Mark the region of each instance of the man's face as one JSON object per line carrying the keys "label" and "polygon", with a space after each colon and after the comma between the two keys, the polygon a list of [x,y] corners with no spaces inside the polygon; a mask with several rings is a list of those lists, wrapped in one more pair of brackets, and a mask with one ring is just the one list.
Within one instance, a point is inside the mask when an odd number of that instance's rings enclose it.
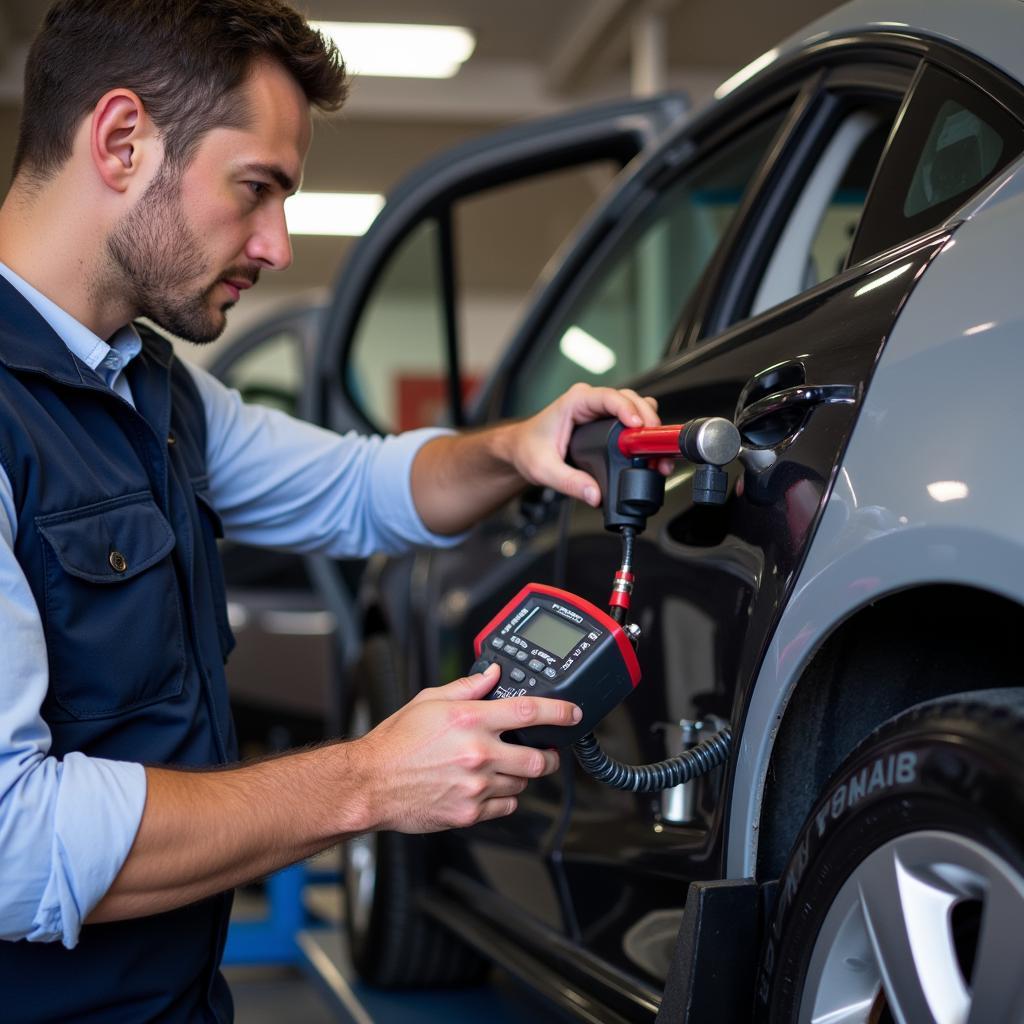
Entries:
{"label": "man's face", "polygon": [[192,160],[183,171],[164,163],[139,200],[117,224],[106,242],[117,283],[135,310],[179,336],[198,343],[212,341],[224,331],[227,310],[238,301],[240,292],[255,284],[262,269],[286,269],[292,258],[283,209],[284,198],[298,187],[311,134],[308,105],[298,84],[277,64],[261,64],[239,93],[251,114],[248,128],[216,128],[203,136]]}

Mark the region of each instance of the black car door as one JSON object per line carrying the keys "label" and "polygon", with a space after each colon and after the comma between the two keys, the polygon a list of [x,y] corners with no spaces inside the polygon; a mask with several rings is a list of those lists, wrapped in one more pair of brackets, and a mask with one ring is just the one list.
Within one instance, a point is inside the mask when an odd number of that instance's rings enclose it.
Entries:
{"label": "black car door", "polygon": [[[465,406],[478,406],[494,364],[500,361],[518,307],[556,248],[614,176],[686,111],[682,97],[672,96],[616,103],[517,126],[446,153],[413,173],[389,198],[383,212],[352,253],[330,302],[310,410],[311,417],[334,429],[393,432],[436,422],[458,425],[466,420]],[[455,551],[427,551],[371,563],[361,595],[367,633],[383,633],[389,641],[406,694],[461,676],[472,662],[472,613],[494,594],[505,594],[521,580],[550,574],[556,534],[550,497],[533,493],[481,526]],[[483,862],[495,879],[517,877],[542,919],[560,929],[562,909],[543,864],[541,839],[559,813],[560,797],[541,786],[526,803],[518,832],[503,837],[507,854]],[[488,262],[497,267],[498,281],[486,271]]]}
{"label": "black car door", "polygon": [[[999,105],[945,85],[944,72],[896,43],[873,52],[836,51],[807,81],[696,296],[676,330],[675,356],[631,383],[657,398],[666,423],[714,415],[736,420],[745,441],[742,467],[733,467],[728,503],[714,509],[694,506],[689,485],[692,469],[679,469],[668,482],[665,505],[636,545],[633,619],[641,626],[644,679],[634,696],[604,721],[597,734],[608,753],[631,764],[658,761],[721,720],[741,729],[746,698],[784,601],[808,547],[882,344],[917,277],[949,238],[948,212],[1020,150],[1019,128]],[[724,875],[723,840],[729,779],[727,770],[654,798],[609,790],[576,772],[554,858],[569,893],[577,936],[586,953],[657,984],[663,983],[690,880]],[[575,505],[569,517],[560,585],[598,601],[607,592],[619,552],[617,539],[604,531],[600,513]],[[530,359],[555,373],[557,341],[587,321],[601,323],[603,276],[571,304]],[[959,161],[933,180],[951,183],[899,223],[892,217],[893,195],[912,195],[921,167]],[[975,161],[976,146],[944,152],[948,138],[984,140],[995,134],[1002,140],[999,159]],[[906,137],[919,140],[908,156]]]}

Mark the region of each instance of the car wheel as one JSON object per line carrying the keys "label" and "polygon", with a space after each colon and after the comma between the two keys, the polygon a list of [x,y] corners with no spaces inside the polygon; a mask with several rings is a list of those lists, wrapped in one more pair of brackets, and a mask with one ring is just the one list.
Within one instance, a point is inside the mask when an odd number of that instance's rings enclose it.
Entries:
{"label": "car wheel", "polygon": [[[344,913],[353,964],[362,979],[383,988],[451,986],[480,982],[489,964],[450,932],[417,909],[417,892],[431,881],[433,865],[437,862],[438,836],[382,832],[363,835],[347,841],[344,848]],[[359,668],[354,675],[358,687],[350,706],[348,736],[360,736],[399,708],[404,701],[388,636],[376,633],[366,639]]]}
{"label": "car wheel", "polygon": [[758,987],[761,1020],[821,1024],[980,1024],[1024,1020],[1024,958],[1018,938],[1024,925],[1024,698],[1019,690],[987,692],[923,704],[886,723],[843,764],[804,826],[779,885],[774,920],[767,934]]}

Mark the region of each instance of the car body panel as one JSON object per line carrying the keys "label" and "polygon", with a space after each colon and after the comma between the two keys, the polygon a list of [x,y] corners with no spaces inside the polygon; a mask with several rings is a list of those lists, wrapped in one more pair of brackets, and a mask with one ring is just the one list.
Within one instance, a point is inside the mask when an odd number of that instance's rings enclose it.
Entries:
{"label": "car body panel", "polygon": [[1019,0],[973,0],[966,4],[961,0],[853,0],[813,22],[761,56],[721,86],[715,95],[724,96],[732,89],[722,88],[730,84],[735,88],[758,75],[768,73],[773,66],[802,50],[846,36],[880,32],[907,33],[917,37],[931,37],[970,52],[982,55],[986,61],[999,68],[1018,81],[1024,80],[1024,51],[1019,44],[1024,29],[1024,7]]}
{"label": "car body panel", "polygon": [[869,603],[907,588],[950,583],[980,588],[1024,603],[1024,551],[1021,544],[1020,508],[1024,495],[1023,479],[1008,458],[1024,427],[1019,391],[1024,372],[1020,270],[1020,219],[1024,214],[1024,161],[1019,161],[972,205],[970,216],[928,268],[899,319],[875,373],[819,529],[788,604],[771,641],[744,720],[743,737],[735,755],[727,866],[729,878],[755,875],[760,808],[772,747],[788,702],[807,664],[836,627]]}
{"label": "car body panel", "polygon": [[[832,486],[834,475],[880,351],[915,279],[946,240],[942,232],[834,278],[665,366],[637,386],[658,398],[660,413],[671,423],[707,416],[734,417],[738,408],[796,386],[811,388],[847,387],[843,401],[823,401],[799,416],[760,431],[761,445],[746,455],[746,471],[725,507],[695,507],[689,485],[693,467],[683,468],[669,484],[664,507],[636,543],[632,617],[653,640],[641,648],[645,678],[634,695],[603,721],[596,732],[608,753],[628,763],[653,763],[678,750],[672,724],[711,713],[737,723],[780,611],[785,605]],[[681,910],[689,881],[721,877],[722,775],[697,781],[693,820],[676,824],[666,818],[657,797],[619,793],[578,774],[560,856],[585,944],[622,969],[644,967],[625,939],[647,916],[674,906]],[[600,514],[576,504],[573,509],[566,557],[565,588],[596,600],[609,588],[619,549],[618,539],[604,530]],[[647,943],[648,973],[655,964],[652,942]],[[620,886],[601,884],[613,870]]]}

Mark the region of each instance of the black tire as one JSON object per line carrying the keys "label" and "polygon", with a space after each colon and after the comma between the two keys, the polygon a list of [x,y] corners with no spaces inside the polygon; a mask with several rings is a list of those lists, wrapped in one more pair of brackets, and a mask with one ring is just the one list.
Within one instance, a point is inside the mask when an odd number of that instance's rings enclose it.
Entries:
{"label": "black tire", "polygon": [[[779,885],[773,919],[767,931],[757,988],[757,1017],[772,1024],[802,1024],[844,1006],[844,1021],[886,1022],[955,1019],[981,1024],[1024,1019],[1024,961],[1017,938],[1024,925],[1024,690],[1002,690],[960,695],[916,707],[886,723],[853,753],[829,784],[801,832]],[[954,1004],[969,1008],[961,1016],[950,1010]]]}
{"label": "black tire", "polygon": [[[437,859],[438,837],[434,835],[409,835],[382,831],[346,844],[344,913],[352,961],[362,980],[385,989],[459,986],[481,982],[490,964],[452,933],[417,908],[417,892],[431,882]],[[366,641],[359,666],[353,676],[356,691],[349,711],[351,735],[358,734],[384,720],[405,702],[389,640],[385,634],[372,634]],[[359,857],[375,856],[375,870],[371,879],[368,872],[356,870]]]}

